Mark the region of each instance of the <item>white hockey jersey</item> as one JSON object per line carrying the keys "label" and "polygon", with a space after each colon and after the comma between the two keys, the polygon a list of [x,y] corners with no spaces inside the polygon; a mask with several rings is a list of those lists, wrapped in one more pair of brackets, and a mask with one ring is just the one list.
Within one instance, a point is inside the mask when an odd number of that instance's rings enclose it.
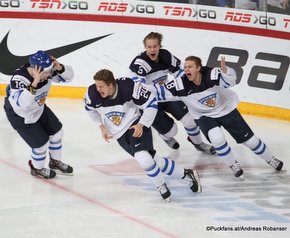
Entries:
{"label": "white hockey jersey", "polygon": [[[145,126],[150,127],[154,120],[157,113],[158,106],[157,105],[157,100],[152,92],[147,89],[145,85],[139,82],[135,83],[129,78],[122,78],[116,79],[116,87],[117,93],[114,98],[106,97],[108,98],[102,98],[96,88],[96,84],[92,84],[88,89],[85,95],[85,108],[89,114],[92,120],[96,122],[98,126],[103,124],[114,139],[120,138],[141,115],[139,122]],[[143,110],[142,116],[139,109]]]}
{"label": "white hockey jersey", "polygon": [[37,86],[35,95],[31,94],[27,89],[28,85],[29,87],[33,81],[33,77],[28,73],[27,69],[30,64],[26,64],[17,69],[10,81],[9,88],[9,95],[8,99],[15,113],[24,119],[25,124],[29,124],[34,123],[39,119],[44,109],[44,105],[53,81],[58,83],[63,82],[70,82],[74,75],[72,68],[69,66],[63,66],[64,70],[60,73],[54,72],[51,77],[44,81],[39,83]]}
{"label": "white hockey jersey", "polygon": [[212,68],[206,67],[202,67],[201,71],[202,77],[201,84],[198,86],[193,83],[194,82],[189,81],[186,75],[183,76],[165,84],[166,91],[165,92],[165,96],[166,100],[182,100],[187,106],[189,111],[195,119],[199,119],[200,117],[205,116],[216,118],[221,117],[229,113],[237,107],[239,100],[237,94],[229,88],[236,84],[236,74],[234,69],[227,67],[227,74],[224,74],[218,67]]}
{"label": "white hockey jersey", "polygon": [[[164,83],[168,82],[168,77],[170,73],[174,78],[179,77],[183,75],[183,66],[180,60],[169,52],[168,50],[164,49],[159,49],[158,62],[154,62],[147,56],[146,51],[143,52],[134,58],[129,67],[129,71],[130,78],[137,82],[141,82],[147,84],[145,85],[150,85],[150,90],[156,91],[156,87],[162,86]],[[163,92],[156,94],[158,100],[164,100]]]}

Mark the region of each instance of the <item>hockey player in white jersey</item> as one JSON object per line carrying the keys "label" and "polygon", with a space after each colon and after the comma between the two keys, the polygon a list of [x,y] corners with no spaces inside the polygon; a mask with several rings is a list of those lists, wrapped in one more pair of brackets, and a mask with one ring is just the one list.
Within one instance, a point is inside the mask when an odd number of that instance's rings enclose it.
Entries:
{"label": "hockey player in white jersey", "polygon": [[[134,58],[129,67],[130,71],[130,77],[136,82],[141,82],[147,84],[152,90],[156,90],[157,85],[161,87],[167,80],[169,74],[175,77],[180,77],[183,73],[183,67],[180,60],[165,49],[161,49],[162,35],[156,32],[151,32],[145,37],[143,42],[146,50]],[[179,149],[179,143],[173,138],[177,133],[177,126],[172,118],[167,113],[171,114],[174,118],[182,123],[188,135],[187,140],[193,144],[195,148],[208,154],[215,154],[214,147],[203,142],[199,127],[195,122],[193,117],[188,112],[186,105],[182,101],[170,102],[164,102],[164,89],[157,94],[157,99],[163,101],[158,103],[158,110],[157,115],[152,127],[156,129],[160,135],[162,139],[166,142],[168,146],[174,149]]]}
{"label": "hockey player in white jersey", "polygon": [[207,137],[214,147],[218,155],[232,170],[235,176],[238,177],[242,175],[243,171],[240,165],[235,158],[230,146],[227,142],[221,127],[227,130],[237,143],[241,143],[250,149],[276,170],[279,171],[283,168],[283,162],[274,157],[264,142],[256,136],[240,114],[236,108],[239,102],[237,94],[229,88],[236,84],[236,73],[234,69],[226,66],[224,57],[221,58],[221,63],[220,67],[211,68],[202,66],[201,59],[195,56],[190,56],[185,59],[185,75],[166,84],[165,86],[166,90],[166,99],[181,99],[187,105],[189,110],[197,121],[202,131]]}
{"label": "hockey player in white jersey", "polygon": [[[46,99],[53,81],[57,83],[64,82],[70,82],[74,75],[72,68],[69,66],[61,64],[53,57],[48,55],[45,51],[40,50],[29,57],[29,62],[17,69],[10,81],[10,83],[7,87],[7,96],[5,100],[4,108],[8,119],[12,126],[31,148],[31,160],[29,160],[29,165],[31,169],[31,175],[49,179],[55,177],[57,172],[72,176],[73,168],[61,161],[62,155],[62,125],[59,120],[46,104]],[[47,154],[48,150],[50,157],[49,165],[50,169],[44,167]]]}
{"label": "hockey player in white jersey", "polygon": [[166,185],[163,174],[187,181],[190,187],[193,192],[200,192],[201,190],[198,173],[190,169],[183,169],[171,159],[158,157],[153,147],[152,135],[150,127],[156,115],[158,107],[156,98],[153,93],[146,89],[145,85],[139,83],[135,83],[129,78],[123,78],[115,79],[113,74],[110,70],[102,69],[94,75],[95,84],[92,84],[88,89],[85,95],[85,107],[92,120],[96,122],[100,129],[103,137],[108,143],[110,139],[116,139],[121,147],[132,156],[133,156],[159,191],[163,199],[170,201],[171,192]]}

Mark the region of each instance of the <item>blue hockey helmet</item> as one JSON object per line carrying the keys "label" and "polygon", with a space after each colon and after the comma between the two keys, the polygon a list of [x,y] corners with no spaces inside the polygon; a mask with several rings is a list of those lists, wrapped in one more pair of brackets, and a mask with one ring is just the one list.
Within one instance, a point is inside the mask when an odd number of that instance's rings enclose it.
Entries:
{"label": "blue hockey helmet", "polygon": [[39,50],[34,54],[29,57],[29,62],[31,67],[35,67],[39,68],[40,66],[41,70],[41,71],[50,72],[52,71],[53,67],[53,63],[51,58],[45,51]]}

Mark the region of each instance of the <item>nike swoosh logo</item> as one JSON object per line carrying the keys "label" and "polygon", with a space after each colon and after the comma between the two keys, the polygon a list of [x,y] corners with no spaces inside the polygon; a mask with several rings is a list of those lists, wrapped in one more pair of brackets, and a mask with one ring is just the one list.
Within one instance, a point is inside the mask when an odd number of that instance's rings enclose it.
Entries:
{"label": "nike swoosh logo", "polygon": [[[11,31],[9,31],[2,40],[0,44],[0,72],[6,75],[13,75],[14,71],[22,65],[28,62],[29,57],[30,55],[23,56],[19,56],[12,54],[8,48],[7,43],[8,36],[10,32]],[[70,53],[77,50],[90,44],[100,40],[113,34],[112,32],[111,34],[109,34],[83,41],[63,46],[56,48],[45,50],[48,54],[53,56],[57,58],[61,57]]]}

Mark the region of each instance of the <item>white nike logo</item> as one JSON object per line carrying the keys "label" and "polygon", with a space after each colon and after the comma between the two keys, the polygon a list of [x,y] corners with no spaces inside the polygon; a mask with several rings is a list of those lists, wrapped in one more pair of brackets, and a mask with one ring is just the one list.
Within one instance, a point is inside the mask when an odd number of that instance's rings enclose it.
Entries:
{"label": "white nike logo", "polygon": [[247,137],[249,133],[247,133],[243,136],[246,137]]}
{"label": "white nike logo", "polygon": [[100,107],[102,104],[101,102],[100,104],[96,104],[96,107]]}
{"label": "white nike logo", "polygon": [[137,143],[139,144],[135,144],[135,147],[137,147],[142,143]]}

